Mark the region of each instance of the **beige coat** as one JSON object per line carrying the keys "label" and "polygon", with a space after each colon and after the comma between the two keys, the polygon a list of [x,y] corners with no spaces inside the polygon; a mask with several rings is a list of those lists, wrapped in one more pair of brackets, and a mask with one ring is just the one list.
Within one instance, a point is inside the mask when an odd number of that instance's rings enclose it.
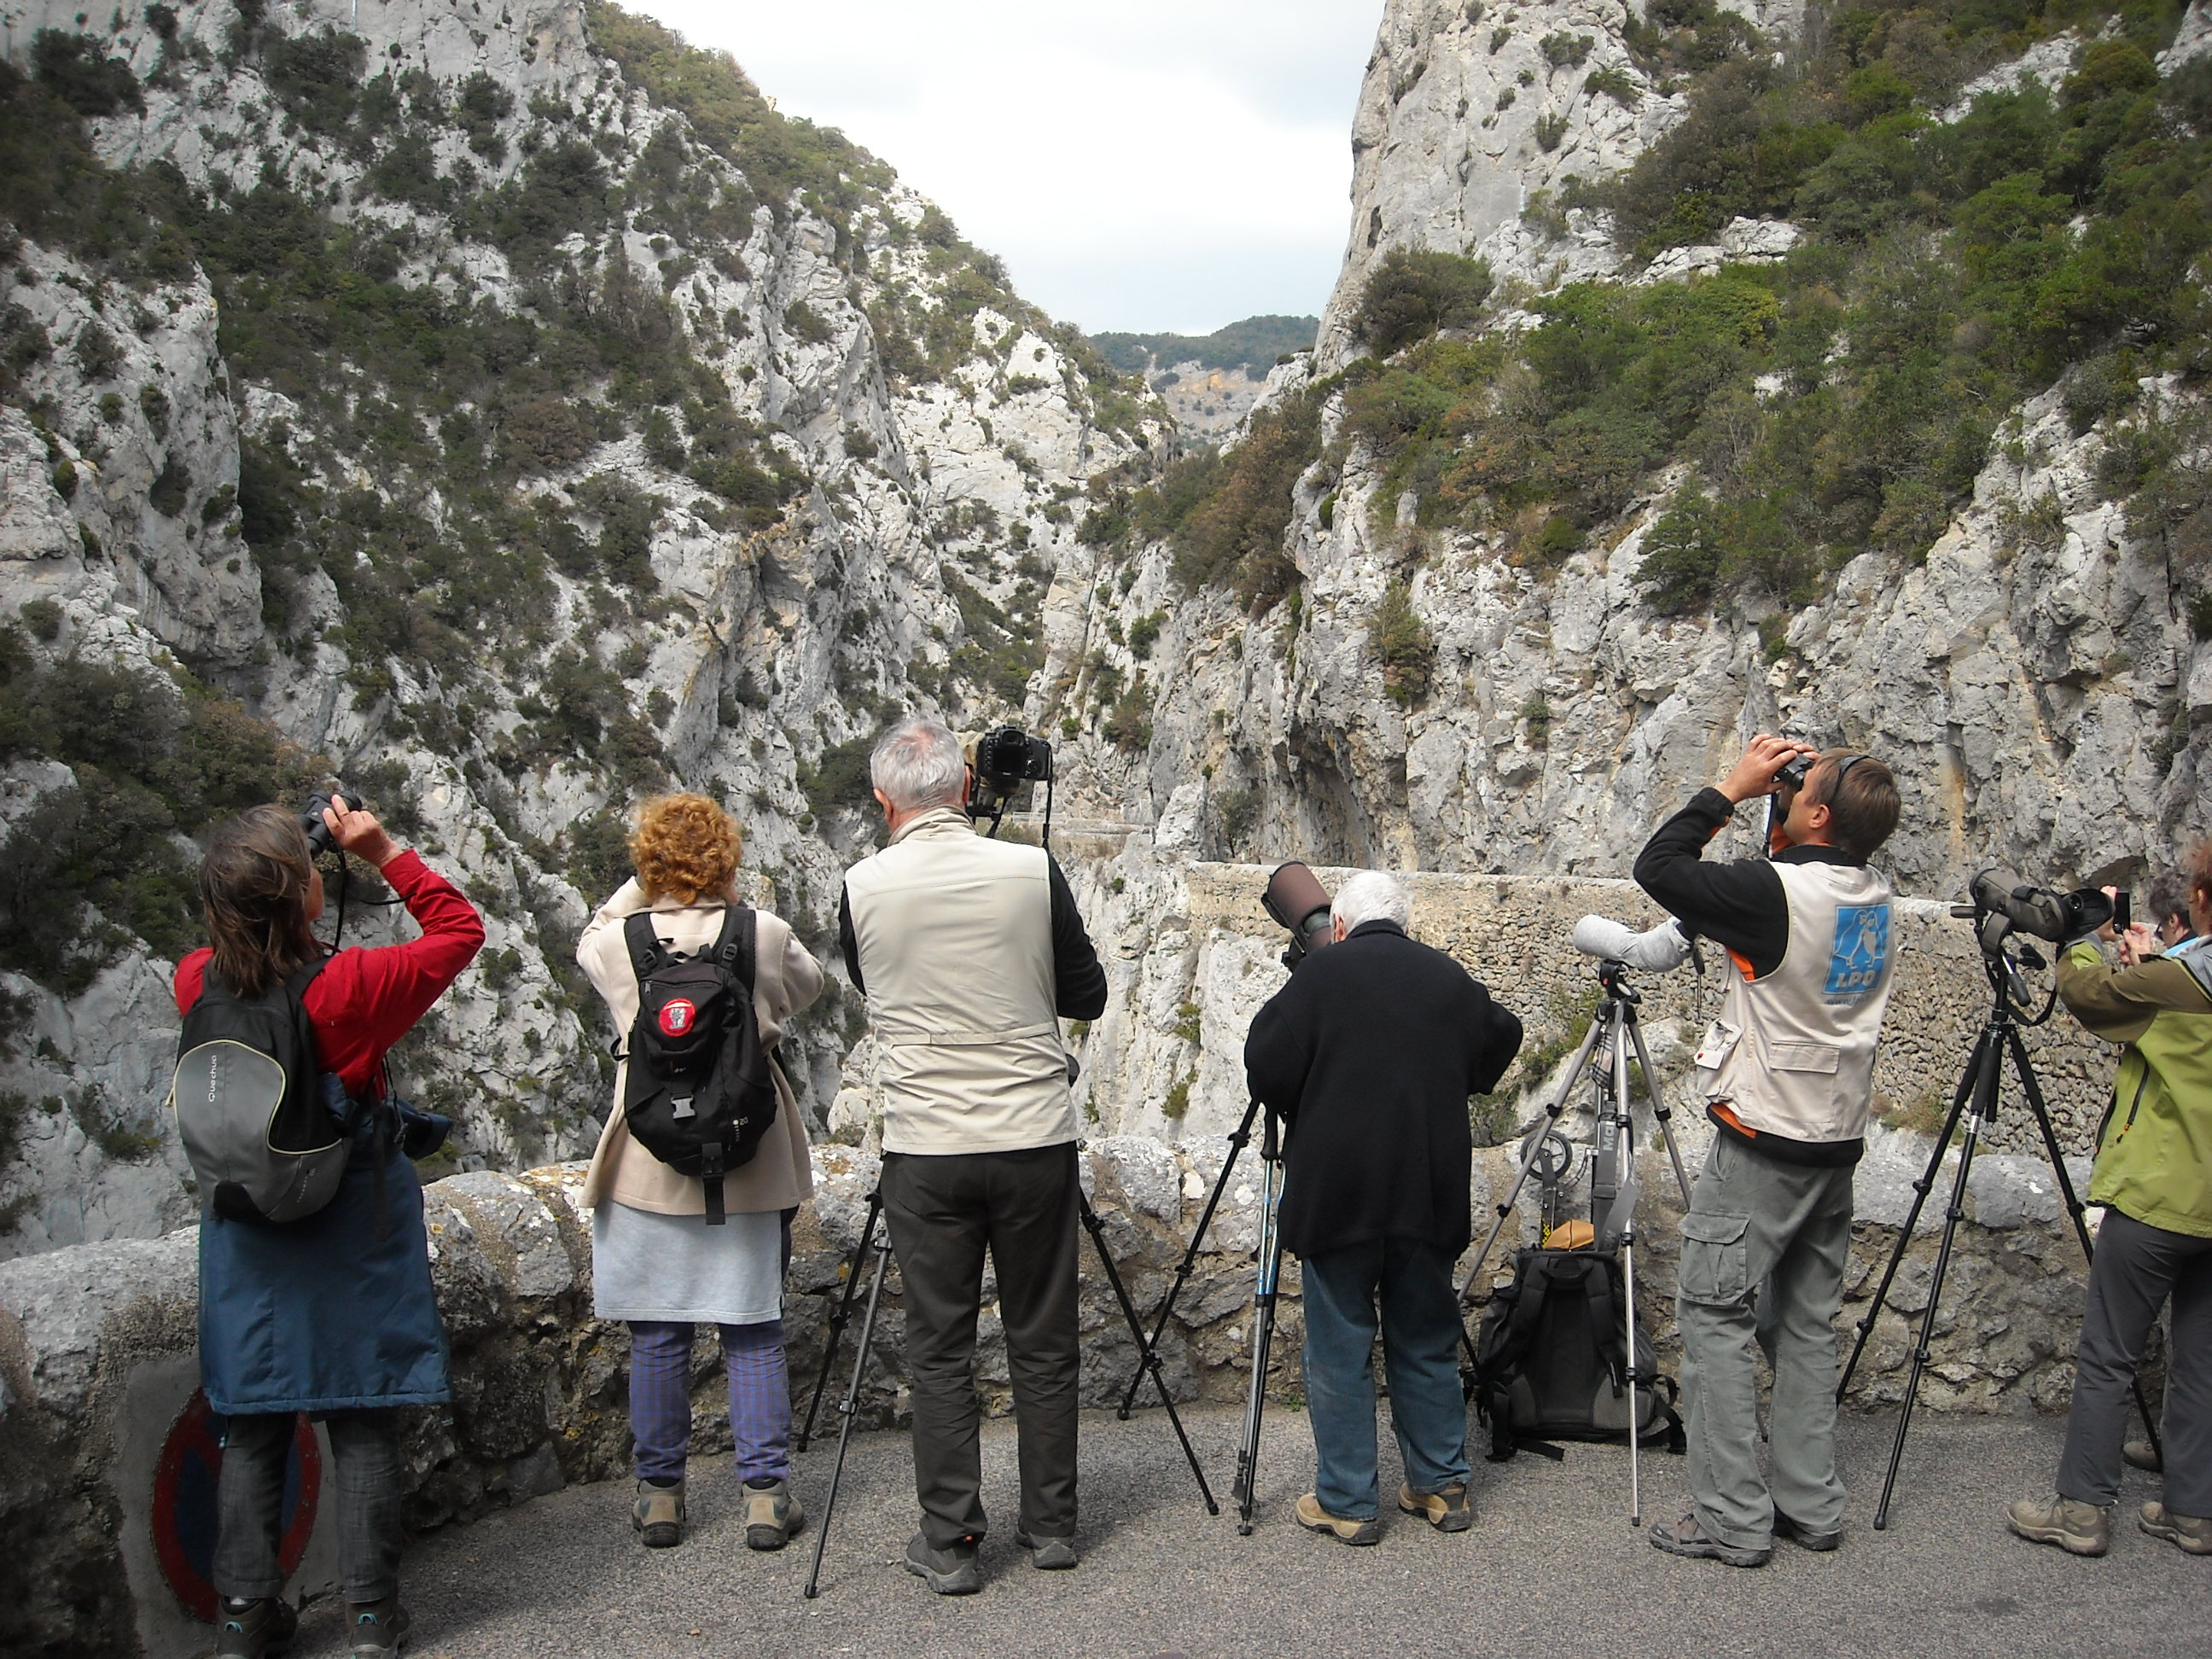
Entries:
{"label": "beige coat", "polygon": [[[724,1178],[725,1209],[734,1213],[778,1212],[794,1206],[812,1192],[809,1144],[793,1091],[773,1054],[788,1017],[813,1003],[823,985],[823,971],[782,920],[765,910],[757,910],[757,979],[754,1004],[762,1042],[770,1054],[779,1104],[778,1115],[748,1164]],[[656,914],[658,936],[687,954],[708,947],[718,935],[725,907],[718,902],[681,907],[667,897],[648,903],[635,879],[625,884],[593,916],[579,939],[576,959],[607,1004],[618,1032],[626,1039],[638,1010],[638,985],[624,939],[623,921],[648,907]],[[622,1107],[627,1065],[617,1069],[611,1109],[586,1175],[580,1203],[587,1209],[609,1198],[632,1208],[666,1214],[698,1215],[705,1213],[704,1183],[679,1174],[631,1140]]]}

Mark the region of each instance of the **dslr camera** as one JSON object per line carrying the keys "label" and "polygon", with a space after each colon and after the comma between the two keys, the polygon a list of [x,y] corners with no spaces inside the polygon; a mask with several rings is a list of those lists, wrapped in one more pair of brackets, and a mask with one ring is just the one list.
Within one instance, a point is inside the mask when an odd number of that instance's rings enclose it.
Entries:
{"label": "dslr camera", "polygon": [[963,807],[971,821],[989,818],[993,836],[1016,795],[1032,784],[1042,782],[1048,789],[1048,825],[1049,815],[1049,792],[1054,777],[1052,745],[1045,738],[1027,733],[1016,725],[1004,724],[988,730],[976,738],[968,753],[970,772],[969,792]]}
{"label": "dslr camera", "polygon": [[351,811],[363,811],[368,807],[364,796],[341,783],[333,785],[328,792],[314,794],[300,813],[299,820],[309,848],[311,860],[335,849],[337,844],[323,817],[325,811],[333,806],[333,797],[343,798]]}

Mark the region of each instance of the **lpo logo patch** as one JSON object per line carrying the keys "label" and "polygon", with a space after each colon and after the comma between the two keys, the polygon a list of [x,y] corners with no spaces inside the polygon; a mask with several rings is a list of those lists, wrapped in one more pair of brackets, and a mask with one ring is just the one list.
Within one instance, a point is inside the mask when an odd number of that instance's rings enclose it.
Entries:
{"label": "lpo logo patch", "polygon": [[689,1033],[696,1023],[697,1013],[696,1005],[688,999],[672,999],[662,1007],[658,1017],[659,1026],[665,1036],[679,1039]]}

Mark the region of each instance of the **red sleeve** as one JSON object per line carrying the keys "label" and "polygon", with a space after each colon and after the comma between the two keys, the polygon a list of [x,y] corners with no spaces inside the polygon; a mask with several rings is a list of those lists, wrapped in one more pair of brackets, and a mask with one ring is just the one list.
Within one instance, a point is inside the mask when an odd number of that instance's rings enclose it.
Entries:
{"label": "red sleeve", "polygon": [[212,949],[204,946],[187,954],[179,963],[173,980],[173,992],[179,1013],[188,1012],[198,999],[203,989],[205,969],[212,956]]}
{"label": "red sleeve", "polygon": [[396,945],[340,951],[312,984],[304,1000],[315,1029],[322,1067],[339,1073],[349,1091],[358,1096],[370,1089],[386,1050],[411,1028],[474,957],[485,938],[479,914],[461,893],[409,849],[384,866],[381,873],[423,930],[421,939]]}

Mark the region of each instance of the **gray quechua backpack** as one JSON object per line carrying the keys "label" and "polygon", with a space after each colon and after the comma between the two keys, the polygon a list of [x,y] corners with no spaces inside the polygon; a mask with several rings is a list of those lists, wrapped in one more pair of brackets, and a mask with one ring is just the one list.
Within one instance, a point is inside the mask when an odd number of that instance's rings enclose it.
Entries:
{"label": "gray quechua backpack", "polygon": [[169,1101],[205,1208],[228,1219],[265,1225],[294,1222],[325,1208],[337,1192],[350,1153],[342,1085],[319,1070],[313,1031],[301,998],[329,959],[325,957],[252,999],[237,996],[210,963],[200,997],[184,1018]]}

